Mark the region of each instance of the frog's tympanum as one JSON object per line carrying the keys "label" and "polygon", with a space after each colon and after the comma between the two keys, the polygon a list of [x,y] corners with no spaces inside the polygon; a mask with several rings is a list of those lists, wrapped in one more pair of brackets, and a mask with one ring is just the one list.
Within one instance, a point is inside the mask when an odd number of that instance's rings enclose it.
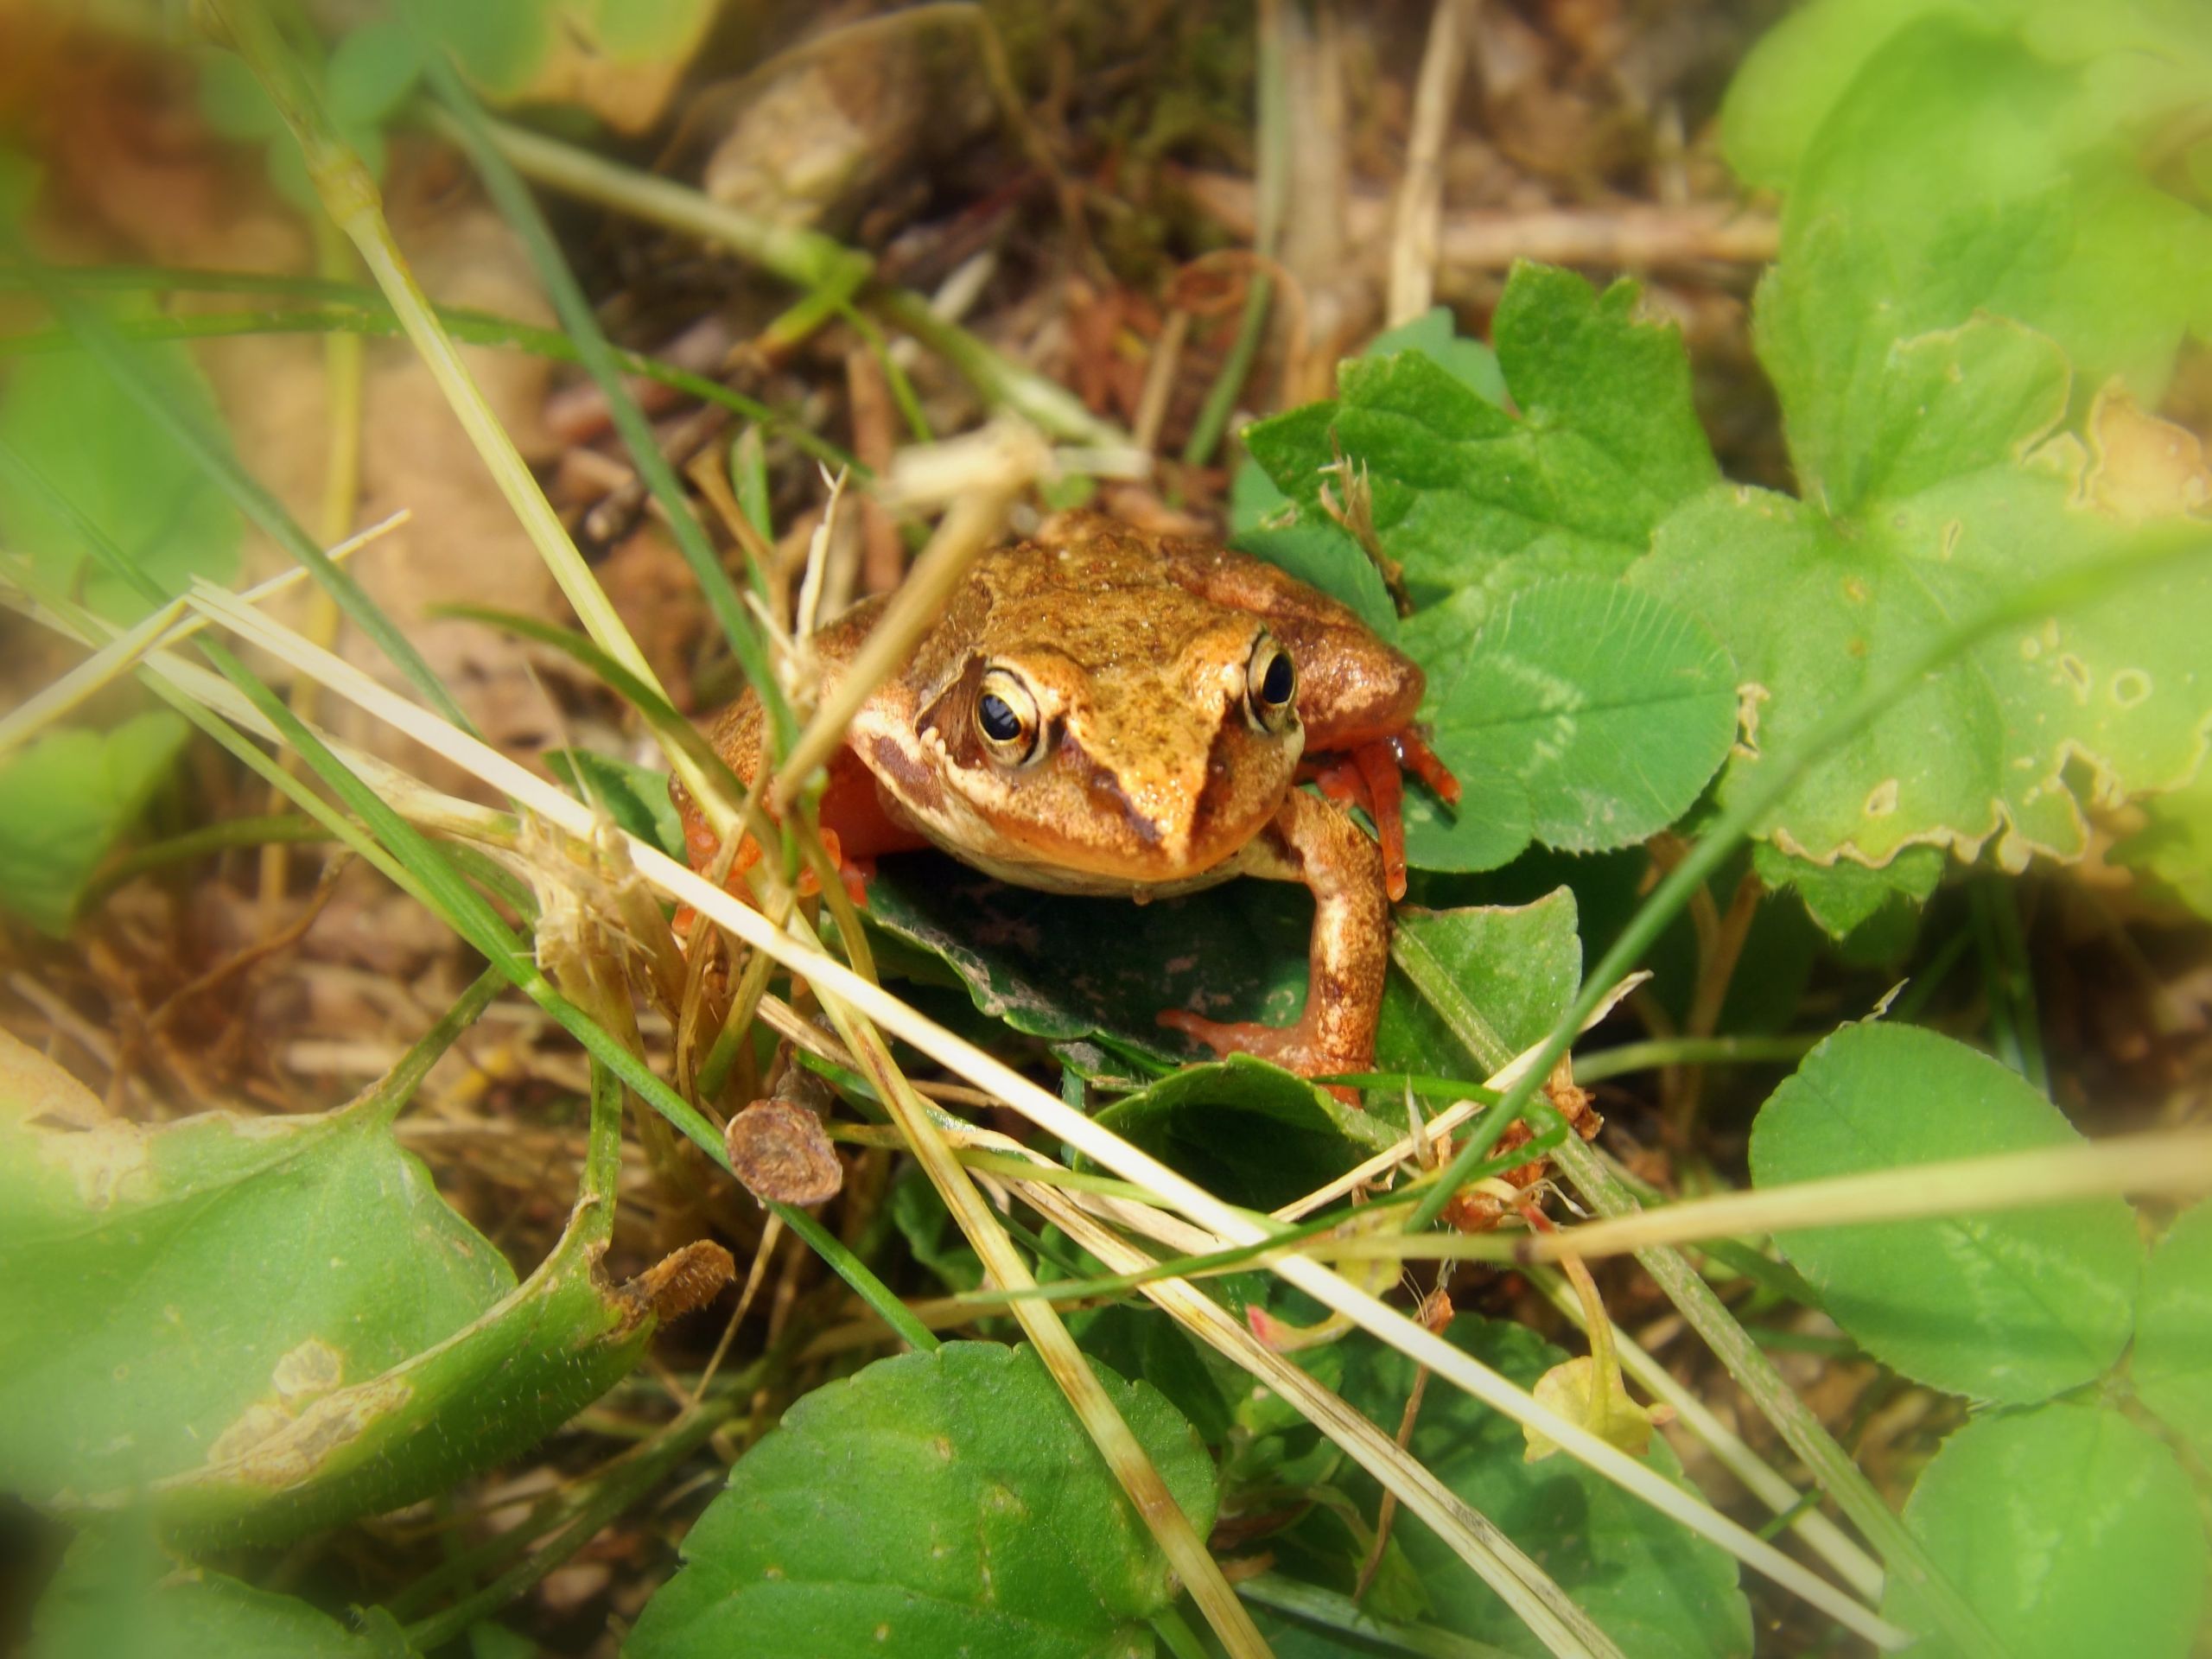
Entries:
{"label": "frog's tympanum", "polygon": [[[820,819],[848,869],[866,872],[879,855],[931,845],[1003,880],[1050,891],[1151,899],[1247,875],[1305,884],[1316,899],[1306,1007],[1294,1027],[1223,1024],[1179,1009],[1160,1020],[1220,1052],[1247,1051],[1309,1075],[1370,1067],[1387,961],[1389,899],[1405,892],[1400,766],[1410,767],[1448,802],[1459,786],[1411,728],[1423,674],[1340,604],[1258,560],[1207,543],[1160,540],[1090,513],[1051,520],[1033,539],[982,556],[970,569],[906,665],[863,702],[830,769]],[[740,777],[750,779],[760,761],[761,711],[749,694],[713,722],[710,740]],[[842,673],[882,610],[880,600],[866,601],[814,638],[828,679]],[[693,861],[705,867],[716,850],[713,832],[678,787]],[[1294,785],[1301,776],[1366,809],[1380,833],[1379,848],[1342,808]]]}

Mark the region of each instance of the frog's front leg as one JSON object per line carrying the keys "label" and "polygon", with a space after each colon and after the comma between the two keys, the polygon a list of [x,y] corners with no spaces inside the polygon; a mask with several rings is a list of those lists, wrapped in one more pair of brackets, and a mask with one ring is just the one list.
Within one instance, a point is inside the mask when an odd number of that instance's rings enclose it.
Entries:
{"label": "frog's front leg", "polygon": [[1388,959],[1389,923],[1382,855],[1377,847],[1343,811],[1301,790],[1292,790],[1271,824],[1245,849],[1239,864],[1245,874],[1306,885],[1315,898],[1316,912],[1309,952],[1309,985],[1304,1013],[1294,1025],[1278,1027],[1254,1022],[1216,1022],[1179,1009],[1161,1013],[1160,1021],[1222,1052],[1249,1052],[1306,1076],[1370,1070]]}

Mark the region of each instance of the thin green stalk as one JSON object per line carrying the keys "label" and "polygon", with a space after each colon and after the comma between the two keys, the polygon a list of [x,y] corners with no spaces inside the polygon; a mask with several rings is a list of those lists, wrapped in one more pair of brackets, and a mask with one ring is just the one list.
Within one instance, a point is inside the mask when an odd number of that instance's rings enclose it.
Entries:
{"label": "thin green stalk", "polygon": [[2012,885],[1994,874],[1985,874],[1968,884],[1969,899],[1988,1000],[1994,1046],[1999,1057],[2040,1092],[2048,1093],[2048,1079],[2031,969]]}
{"label": "thin green stalk", "polygon": [[1900,1024],[1916,1023],[1945,980],[1975,943],[1971,926],[1958,929],[1923,963],[1888,1009],[1887,1018]]}
{"label": "thin green stalk", "polygon": [[1573,1074],[1578,1084],[1586,1084],[1637,1071],[1687,1065],[1788,1063],[1799,1059],[1825,1038],[1826,1033],[1787,1036],[1690,1038],[1646,1040],[1619,1045],[1576,1059]]}
{"label": "thin green stalk", "polygon": [[1385,1651],[1415,1656],[1420,1659],[1511,1659],[1507,1651],[1433,1626],[1402,1624],[1376,1618],[1350,1597],[1340,1592],[1270,1573],[1242,1581],[1237,1590],[1247,1600],[1287,1613],[1331,1633],[1359,1641],[1362,1652],[1378,1643]]}
{"label": "thin green stalk", "polygon": [[229,851],[280,843],[291,844],[322,842],[331,839],[327,830],[312,819],[294,813],[235,817],[131,849],[105,864],[87,887],[86,906],[89,909],[99,898],[141,875],[172,865]]}
{"label": "thin green stalk", "polygon": [[[110,324],[121,338],[136,342],[336,332],[391,338],[404,334],[398,319],[375,289],[350,284],[315,283],[315,289],[335,289],[326,306],[169,315],[117,319]],[[735,391],[720,382],[637,352],[611,347],[623,372],[650,379],[788,436],[797,448],[834,468],[845,468],[862,482],[873,478],[872,471],[839,446],[814,434],[801,421]],[[518,350],[554,361],[580,365],[582,355],[566,335],[494,314],[433,305],[431,312],[454,339],[464,343]],[[66,329],[53,329],[0,338],[0,357],[43,353],[77,346]],[[133,282],[113,287],[198,291],[187,283]],[[54,272],[65,286],[85,287],[79,270]],[[216,280],[205,285],[221,292],[225,284]],[[10,286],[0,270],[0,289]]]}
{"label": "thin green stalk", "polygon": [[[1256,134],[1257,144],[1255,253],[1270,263],[1278,255],[1291,166],[1292,141],[1287,67],[1281,29],[1272,12],[1263,9],[1258,34]],[[1188,435],[1181,460],[1194,467],[1210,463],[1241,394],[1265,332],[1274,290],[1274,277],[1265,268],[1255,270],[1249,284],[1237,334]]]}
{"label": "thin green stalk", "polygon": [[447,116],[442,124],[468,156],[503,218],[520,238],[586,370],[599,385],[612,420],[725,634],[728,643],[768,717],[775,753],[787,753],[797,734],[797,723],[771,667],[766,645],[709,541],[650,424],[624,382],[617,359],[531,193],[493,137],[493,126],[443,54],[432,48],[426,54],[426,78]]}
{"label": "thin green stalk", "polygon": [[936,315],[925,296],[904,289],[871,288],[861,296],[861,303],[940,357],[964,378],[988,404],[1012,410],[1049,435],[1064,441],[1108,448],[1127,448],[1130,436],[1117,426],[1092,414],[1082,402],[1061,385],[1014,362],[958,325]]}

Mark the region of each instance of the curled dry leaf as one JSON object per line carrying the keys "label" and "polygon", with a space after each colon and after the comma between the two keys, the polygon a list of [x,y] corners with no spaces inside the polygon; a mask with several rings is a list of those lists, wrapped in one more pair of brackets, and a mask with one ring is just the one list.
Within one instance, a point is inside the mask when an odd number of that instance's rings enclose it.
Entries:
{"label": "curled dry leaf", "polygon": [[2134,523],[2201,512],[2212,502],[2212,478],[2201,439],[2190,429],[2144,411],[2117,380],[2099,393],[2088,418],[2088,435],[2092,462],[2082,480],[2090,504],[2122,522]]}

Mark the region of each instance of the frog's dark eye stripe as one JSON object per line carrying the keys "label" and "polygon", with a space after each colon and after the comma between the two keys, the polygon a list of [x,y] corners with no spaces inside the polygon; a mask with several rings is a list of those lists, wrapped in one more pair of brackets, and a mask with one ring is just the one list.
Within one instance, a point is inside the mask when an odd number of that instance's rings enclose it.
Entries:
{"label": "frog's dark eye stripe", "polygon": [[1286,728],[1293,719],[1297,687],[1296,669],[1290,656],[1270,634],[1262,633],[1255,645],[1247,669],[1247,698],[1253,720],[1265,730],[1277,733]]}
{"label": "frog's dark eye stripe", "polygon": [[975,706],[974,719],[976,730],[992,756],[1004,765],[1024,765],[1040,753],[1039,709],[1034,696],[1019,677],[1007,669],[995,668],[985,672]]}

